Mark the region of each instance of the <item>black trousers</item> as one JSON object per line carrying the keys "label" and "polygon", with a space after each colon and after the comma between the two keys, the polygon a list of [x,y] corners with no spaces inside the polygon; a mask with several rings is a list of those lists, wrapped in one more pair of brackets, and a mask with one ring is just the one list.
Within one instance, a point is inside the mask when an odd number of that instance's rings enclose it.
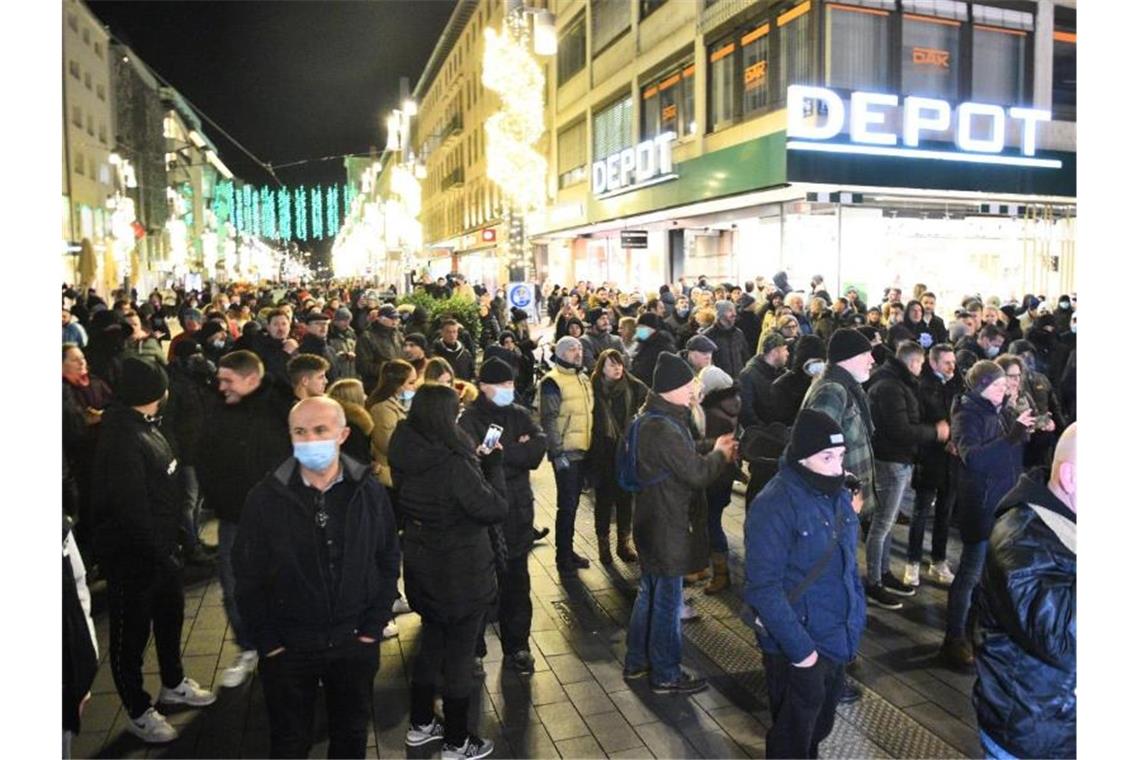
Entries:
{"label": "black trousers", "polygon": [[447,622],[423,618],[420,640],[420,649],[413,667],[412,684],[434,685],[442,673],[442,695],[446,698],[463,698],[468,697],[474,685],[473,670],[477,642],[483,629],[485,612],[478,612],[458,620]]}
{"label": "black trousers", "polygon": [[371,714],[373,681],[379,666],[379,643],[368,644],[353,639],[339,646],[319,651],[285,651],[273,657],[261,657],[258,665],[270,723],[270,756],[276,758],[306,758],[313,742],[313,726],[318,684],[324,685],[329,731],[328,757],[333,758],[363,758],[366,752],[368,723]]}
{"label": "black trousers", "polygon": [[118,557],[107,562],[108,600],[110,631],[110,656],[113,678],[119,695],[130,717],[136,719],[152,706],[152,696],[144,690],[142,672],[143,656],[153,628],[162,684],[170,688],[178,686],[184,677],[180,656],[185,603],[180,572],[137,557]]}
{"label": "black trousers", "polygon": [[844,665],[819,656],[816,664],[810,668],[795,668],[786,657],[764,653],[763,657],[772,721],[772,726],[766,734],[766,758],[818,758],[819,743],[832,731],[838,699],[844,683]]}
{"label": "black trousers", "polygon": [[[524,555],[508,560],[506,573],[499,577],[500,590],[498,617],[503,654],[510,655],[523,650],[529,650],[529,637],[532,619],[532,602],[530,596],[530,579],[527,561],[528,557]],[[477,643],[476,656],[482,657],[486,655],[485,633],[487,622],[485,618]]]}
{"label": "black trousers", "polygon": [[619,538],[631,534],[632,512],[632,494],[620,488],[616,481],[616,475],[612,472],[607,472],[600,475],[595,486],[595,531],[597,535],[609,536],[611,519],[616,508],[617,532]]}

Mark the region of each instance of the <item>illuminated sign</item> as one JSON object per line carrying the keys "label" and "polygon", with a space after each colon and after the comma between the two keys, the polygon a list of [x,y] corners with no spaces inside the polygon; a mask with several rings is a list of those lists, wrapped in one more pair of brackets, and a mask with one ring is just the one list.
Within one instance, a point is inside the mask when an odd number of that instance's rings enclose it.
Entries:
{"label": "illuminated sign", "polygon": [[481,240],[486,243],[491,242],[495,242],[497,238],[497,231],[493,228],[486,228],[481,231]]}
{"label": "illuminated sign", "polygon": [[[901,98],[895,94],[852,92],[849,106],[838,93],[823,87],[791,85],[787,95],[787,150],[886,156],[933,160],[1058,169],[1063,166],[1060,160],[1036,157],[1037,125],[1052,118],[1047,110],[1014,107],[1007,109],[996,105],[966,102],[955,107],[941,99],[912,96]],[[957,151],[921,148],[923,133],[943,133],[951,131]],[[1007,120],[1021,123],[1020,155],[1004,155]],[[887,113],[901,107],[902,118],[901,135],[887,126]],[[841,133],[846,122],[849,127],[850,143],[828,142]]]}
{"label": "illuminated sign", "polygon": [[744,69],[744,83],[746,89],[753,89],[763,84],[766,79],[767,71],[767,60],[761,60]]}
{"label": "illuminated sign", "polygon": [[677,178],[673,168],[671,145],[677,135],[671,131],[662,134],[655,138],[596,161],[592,165],[592,189],[597,199],[603,199]]}
{"label": "illuminated sign", "polygon": [[930,48],[914,47],[912,50],[912,62],[917,65],[927,65],[949,69],[950,67],[950,55],[949,51]]}

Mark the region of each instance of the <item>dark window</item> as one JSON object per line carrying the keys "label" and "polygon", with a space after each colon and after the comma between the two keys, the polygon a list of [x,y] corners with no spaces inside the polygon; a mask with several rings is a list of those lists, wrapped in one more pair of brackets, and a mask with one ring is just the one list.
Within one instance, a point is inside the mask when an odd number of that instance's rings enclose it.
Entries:
{"label": "dark window", "polygon": [[[966,19],[966,4],[949,0],[920,3],[916,0],[903,0],[902,43],[902,94],[907,95],[919,95],[945,99],[952,102],[959,100],[960,40],[962,22]],[[913,10],[922,10],[936,15],[921,15]]]}
{"label": "dark window", "polygon": [[812,84],[814,77],[814,52],[812,26],[811,1],[807,0],[776,17],[780,35],[780,57],[778,96],[782,100],[789,84]]}
{"label": "dark window", "polygon": [[644,19],[650,15],[668,1],[666,0],[641,0],[640,5],[640,18]]}
{"label": "dark window", "polygon": [[1076,90],[1077,68],[1076,32],[1057,28],[1054,32],[1053,49],[1053,80],[1052,115],[1054,120],[1075,121],[1077,116],[1077,94]]}
{"label": "dark window", "polygon": [[632,98],[626,97],[596,112],[593,118],[593,146],[592,160],[598,161],[632,146]]}
{"label": "dark window", "polygon": [[741,96],[740,89],[740,79],[735,75],[736,63],[736,44],[731,38],[710,48],[710,115],[709,120],[712,130],[716,131],[733,123],[737,118]]}
{"label": "dark window", "polygon": [[741,52],[743,57],[742,86],[742,111],[746,116],[761,110],[769,105],[771,95],[769,86],[770,48],[770,23],[764,23],[741,38]]}
{"label": "dark window", "polygon": [[642,89],[642,139],[650,139],[667,132],[673,132],[679,137],[696,133],[696,118],[694,110],[694,78],[695,68],[692,62],[686,62]]}
{"label": "dark window", "polygon": [[592,38],[592,53],[596,55],[622,34],[629,29],[631,22],[630,3],[626,0],[591,0]]}
{"label": "dark window", "polygon": [[825,79],[828,86],[844,89],[882,91],[889,90],[891,81],[889,57],[889,12],[881,9],[829,4],[826,8],[826,20]]}
{"label": "dark window", "polygon": [[586,60],[586,46],[585,21],[584,16],[571,24],[560,40],[558,46],[558,84],[562,85],[578,72],[584,68]]}
{"label": "dark window", "polygon": [[585,180],[588,175],[587,169],[586,132],[586,121],[583,119],[559,132],[558,137],[558,158],[559,188],[561,189]]}

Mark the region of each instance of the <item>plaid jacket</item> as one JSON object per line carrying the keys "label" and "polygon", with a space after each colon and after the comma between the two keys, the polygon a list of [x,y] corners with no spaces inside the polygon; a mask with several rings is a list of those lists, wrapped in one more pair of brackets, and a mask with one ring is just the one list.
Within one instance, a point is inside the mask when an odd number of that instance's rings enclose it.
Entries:
{"label": "plaid jacket", "polygon": [[843,466],[861,480],[864,502],[861,518],[873,514],[876,502],[872,440],[874,429],[868,399],[860,384],[845,369],[829,363],[824,372],[810,387],[801,406],[825,413],[840,425],[845,439],[846,451]]}

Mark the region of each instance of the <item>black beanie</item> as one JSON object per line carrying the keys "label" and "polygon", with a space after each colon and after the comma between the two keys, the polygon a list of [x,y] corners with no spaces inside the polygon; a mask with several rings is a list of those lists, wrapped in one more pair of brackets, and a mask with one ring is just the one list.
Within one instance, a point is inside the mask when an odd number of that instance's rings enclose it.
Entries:
{"label": "black beanie", "polygon": [[869,340],[853,328],[842,328],[835,331],[829,341],[827,358],[828,362],[834,364],[873,350]]}
{"label": "black beanie", "polygon": [[226,328],[219,322],[211,320],[206,323],[194,337],[201,343],[203,343],[210,339],[213,335],[226,332]]}
{"label": "black beanie", "polygon": [[650,312],[644,312],[638,317],[637,324],[639,326],[648,326],[658,331],[661,327],[661,322],[659,317],[656,313]]}
{"label": "black beanie", "polygon": [[598,320],[604,316],[606,316],[606,311],[599,307],[587,311],[586,316],[586,321],[591,327],[595,326]]}
{"label": "black beanie", "polygon": [[501,359],[494,357],[484,362],[479,373],[478,382],[488,384],[500,384],[514,381],[514,373],[510,365],[505,362]]}
{"label": "black beanie", "polygon": [[966,375],[966,383],[970,390],[979,394],[985,391],[992,383],[1001,378],[1005,377],[1005,371],[997,363],[987,360],[982,360],[977,362],[971,367]]}
{"label": "black beanie", "polygon": [[119,400],[126,405],[133,407],[144,406],[162,398],[168,387],[166,372],[156,363],[150,360],[132,356],[124,359],[116,394]]}
{"label": "black beanie", "polygon": [[812,456],[828,448],[845,445],[842,429],[828,414],[811,409],[803,409],[799,413],[791,432],[786,458],[791,462],[797,462]]}
{"label": "black beanie", "polygon": [[658,355],[653,374],[652,390],[658,394],[667,393],[677,389],[691,382],[695,376],[690,364],[676,354],[668,352],[663,352]]}
{"label": "black beanie", "polygon": [[404,344],[411,343],[417,346],[426,352],[428,349],[428,344],[425,336],[420,333],[413,332],[404,336]]}

